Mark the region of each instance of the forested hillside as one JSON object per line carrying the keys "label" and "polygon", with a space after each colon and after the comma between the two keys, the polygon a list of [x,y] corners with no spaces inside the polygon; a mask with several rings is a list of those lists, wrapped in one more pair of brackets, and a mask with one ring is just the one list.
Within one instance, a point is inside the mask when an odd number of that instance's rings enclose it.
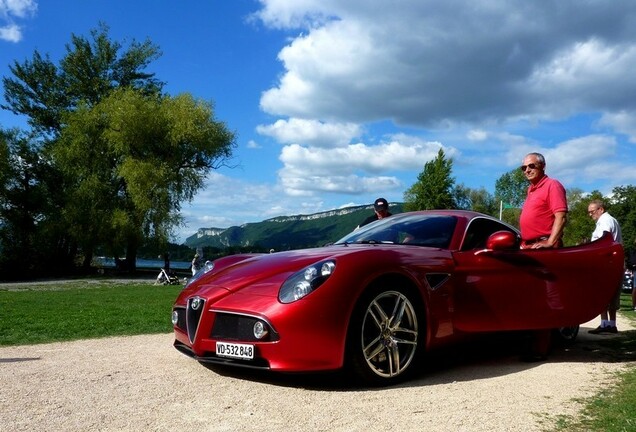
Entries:
{"label": "forested hillside", "polygon": [[[214,228],[200,228],[196,234],[186,239],[185,245],[193,248],[200,247],[212,247],[222,249],[230,247],[253,247],[257,249],[265,249],[286,250],[320,246],[337,240],[353,230],[360,222],[373,213],[373,205],[365,205],[345,208],[336,210],[307,215],[283,216],[265,220],[261,222],[230,227],[226,229]],[[402,212],[402,203],[390,204],[390,211],[394,214]]]}

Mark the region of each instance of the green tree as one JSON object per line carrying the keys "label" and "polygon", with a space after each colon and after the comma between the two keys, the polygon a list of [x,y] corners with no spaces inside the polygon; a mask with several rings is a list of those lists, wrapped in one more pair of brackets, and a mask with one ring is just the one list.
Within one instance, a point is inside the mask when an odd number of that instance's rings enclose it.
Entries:
{"label": "green tree", "polygon": [[[48,226],[50,238],[41,236],[36,250],[24,250],[32,255],[40,251],[48,251],[48,256],[63,257],[72,257],[77,249],[77,236],[87,236],[79,243],[88,248],[100,222],[107,216],[97,217],[97,211],[86,211],[96,205],[86,198],[89,192],[79,193],[75,183],[83,179],[74,179],[63,175],[64,170],[52,156],[51,149],[57,145],[68,115],[82,107],[93,106],[116,88],[132,88],[144,93],[159,95],[163,84],[154,78],[154,74],[145,72],[145,68],[160,55],[158,48],[149,42],[139,43],[133,40],[126,50],[121,44],[108,39],[108,26],[101,24],[98,28],[90,32],[91,38],[73,35],[59,64],[55,65],[47,55],[42,55],[36,50],[32,58],[21,63],[16,61],[9,67],[14,77],[3,77],[5,103],[1,107],[19,115],[25,115],[33,132],[28,148],[40,167],[46,161],[46,170],[29,169],[30,181],[48,192],[49,200],[53,203],[29,223],[17,224],[14,229],[27,229],[31,226]],[[81,184],[85,191],[97,188],[96,177],[91,177]],[[17,194],[13,197],[15,206],[28,206],[29,202],[20,203],[14,200],[29,200],[29,194]],[[13,171],[12,175],[14,184],[20,184],[20,173]],[[72,224],[82,217],[84,224]],[[66,247],[65,253],[58,253],[59,247]],[[32,234],[25,232],[21,237],[26,238]],[[33,213],[24,213],[33,217],[37,216]],[[96,141],[97,137],[86,137]]]}
{"label": "green tree", "polygon": [[[173,226],[181,222],[180,211],[182,203],[190,201],[201,187],[210,170],[218,168],[229,159],[234,142],[234,136],[223,123],[214,120],[213,110],[211,104],[196,100],[189,93],[176,96],[149,96],[132,89],[115,90],[95,106],[81,106],[65,118],[66,126],[52,153],[68,179],[76,179],[69,191],[73,196],[64,212],[70,225],[78,228],[77,240],[85,252],[84,263],[90,262],[92,252],[97,245],[104,244],[116,255],[125,248],[127,260],[133,263],[138,249],[146,239],[152,238],[167,244]],[[78,210],[77,202],[91,203]]]}
{"label": "green tree", "polygon": [[458,184],[454,189],[454,198],[458,208],[462,209],[471,210],[498,217],[498,204],[495,200],[494,196],[483,187],[476,189],[469,188],[462,184]]}
{"label": "green tree", "polygon": [[452,159],[447,159],[443,149],[439,149],[436,158],[426,163],[423,170],[418,176],[417,182],[410,187],[404,194],[404,207],[405,211],[423,210],[432,209],[448,209],[456,207],[454,191],[455,180],[452,176]]}
{"label": "green tree", "polygon": [[472,206],[471,193],[474,191],[469,187],[463,184],[459,184],[454,187],[453,192],[453,198],[457,208],[459,209],[470,210]]}
{"label": "green tree", "polygon": [[567,222],[564,231],[563,240],[565,246],[572,246],[589,241],[594,228],[594,222],[589,216],[587,212],[588,204],[595,199],[601,199],[607,202],[599,191],[594,191],[588,194],[579,189],[567,189],[567,195],[568,207]]}
{"label": "green tree", "polygon": [[502,206],[502,220],[514,226],[519,227],[519,222],[520,210],[525,200],[528,186],[528,182],[521,170],[517,169],[513,169],[499,177],[495,184],[495,200],[498,206]]}
{"label": "green tree", "polygon": [[505,204],[517,208],[521,207],[525,200],[528,186],[528,182],[525,177],[522,171],[518,169],[513,169],[498,178],[495,184],[495,196],[497,200],[501,200]]}
{"label": "green tree", "polygon": [[[9,152],[8,138],[8,134],[0,129],[0,191],[6,189],[7,182],[9,181],[9,173],[11,168]],[[0,209],[3,205],[2,198],[0,195]]]}
{"label": "green tree", "polygon": [[149,41],[140,43],[133,40],[128,48],[122,52],[122,45],[109,39],[108,26],[102,24],[90,32],[92,39],[72,34],[71,43],[66,46],[66,54],[57,66],[52,62],[47,54],[43,56],[36,49],[32,59],[20,63],[16,61],[9,67],[14,78],[3,77],[4,95],[6,103],[0,106],[13,112],[27,117],[29,125],[39,132],[55,136],[60,133],[63,123],[63,118],[67,112],[73,111],[81,104],[94,105],[116,88],[124,87],[137,89],[148,94],[160,94],[163,84],[151,73],[143,72],[149,64],[160,56],[159,48]]}
{"label": "green tree", "polygon": [[621,226],[623,241],[627,255],[636,248],[636,186],[631,185],[619,186],[613,188],[612,193],[611,205],[608,210],[619,222]]}
{"label": "green tree", "polygon": [[58,235],[57,226],[58,220],[46,216],[54,213],[58,191],[50,189],[50,185],[60,184],[60,179],[47,161],[39,153],[37,142],[31,137],[16,130],[0,132],[0,166],[1,170],[0,207],[0,271],[2,278],[13,278],[20,275],[34,277],[45,271],[60,270],[67,261],[68,256],[67,249],[60,247],[65,243]]}
{"label": "green tree", "polygon": [[[58,245],[64,245],[67,253],[59,256],[72,256],[79,247],[85,267],[89,265],[94,250],[99,247],[119,256],[124,254],[134,266],[136,252],[141,243],[152,237],[159,244],[165,244],[174,225],[180,222],[179,210],[182,203],[189,201],[202,186],[206,175],[229,159],[235,136],[220,122],[214,120],[211,104],[198,101],[189,95],[170,97],[161,93],[164,84],[145,70],[161,53],[152,42],[137,43],[134,39],[126,48],[109,38],[107,25],[100,24],[88,37],[73,35],[58,66],[36,50],[31,60],[14,63],[10,68],[13,78],[3,77],[5,104],[1,107],[26,117],[36,136],[29,143],[29,149],[40,166],[46,166],[48,171],[30,169],[30,184],[36,184],[49,193],[51,205],[38,215],[27,213],[32,221],[17,228],[26,230],[31,226],[49,226],[58,230],[58,238],[38,247],[53,252]],[[10,172],[14,182],[19,182],[19,172]],[[27,200],[30,195],[20,194],[14,200]]]}

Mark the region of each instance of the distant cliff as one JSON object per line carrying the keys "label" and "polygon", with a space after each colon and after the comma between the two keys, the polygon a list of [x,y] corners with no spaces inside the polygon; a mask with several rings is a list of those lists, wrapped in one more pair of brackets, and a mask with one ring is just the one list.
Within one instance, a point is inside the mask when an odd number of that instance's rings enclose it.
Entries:
{"label": "distant cliff", "polygon": [[[209,246],[222,249],[230,247],[255,247],[279,250],[286,250],[321,246],[327,243],[334,242],[353,230],[358,224],[373,212],[373,205],[365,205],[345,208],[306,215],[281,216],[254,223],[248,223],[243,225],[226,228],[199,228],[197,233],[187,238],[185,244],[192,248]],[[402,212],[402,203],[390,204],[390,210],[393,214]]]}

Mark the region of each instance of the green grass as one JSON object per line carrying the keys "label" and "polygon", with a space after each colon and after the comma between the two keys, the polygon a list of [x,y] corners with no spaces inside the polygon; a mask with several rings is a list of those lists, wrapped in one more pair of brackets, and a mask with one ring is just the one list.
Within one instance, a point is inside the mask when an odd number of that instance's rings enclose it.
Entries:
{"label": "green grass", "polygon": [[172,328],[171,321],[171,306],[182,286],[157,286],[147,283],[80,282],[30,286],[26,289],[14,290],[0,290],[0,346],[32,344],[59,341],[64,341],[120,335],[128,335],[170,332]]}

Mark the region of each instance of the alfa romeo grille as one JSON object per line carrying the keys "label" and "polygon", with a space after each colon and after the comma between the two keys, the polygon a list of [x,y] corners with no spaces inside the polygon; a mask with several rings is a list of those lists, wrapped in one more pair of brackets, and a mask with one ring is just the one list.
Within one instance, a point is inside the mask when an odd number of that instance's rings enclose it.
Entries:
{"label": "alfa romeo grille", "polygon": [[186,318],[187,332],[190,342],[193,343],[195,339],[197,330],[199,325],[202,314],[205,307],[205,299],[198,297],[193,297],[188,299],[186,313]]}

